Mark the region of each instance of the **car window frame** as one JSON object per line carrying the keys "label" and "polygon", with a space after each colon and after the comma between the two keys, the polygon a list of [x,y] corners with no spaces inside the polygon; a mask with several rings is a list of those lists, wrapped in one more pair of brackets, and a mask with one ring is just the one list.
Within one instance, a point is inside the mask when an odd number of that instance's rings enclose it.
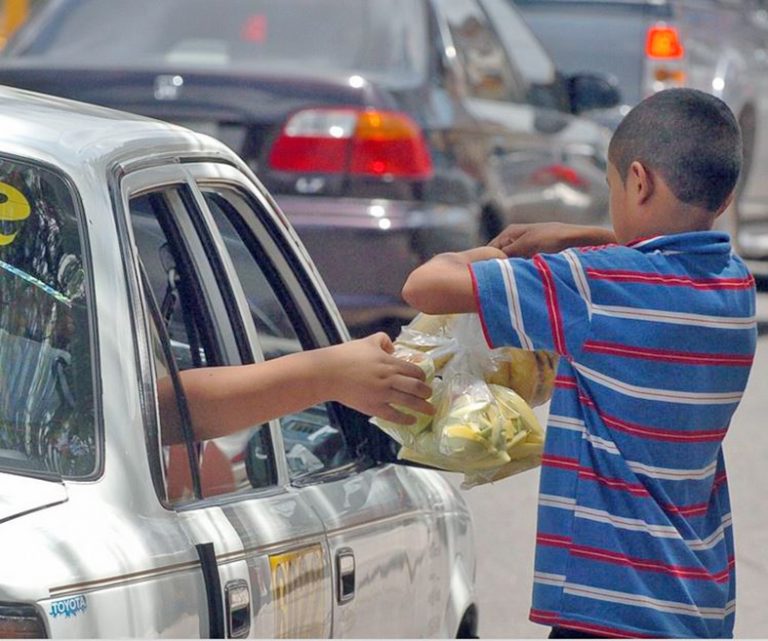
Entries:
{"label": "car window frame", "polygon": [[[164,164],[160,160],[153,166],[142,164],[131,172],[121,168],[113,174],[110,186],[117,203],[115,207],[119,212],[119,232],[128,283],[129,303],[132,309],[140,392],[148,460],[154,488],[159,501],[165,508],[179,511],[241,500],[252,493],[271,492],[283,484],[279,469],[280,453],[274,438],[274,427],[269,423],[269,445],[276,472],[275,483],[262,487],[249,487],[236,492],[195,498],[187,502],[172,505],[167,499],[163,469],[163,447],[160,436],[160,420],[155,387],[156,375],[152,346],[151,309],[147,308],[146,292],[142,283],[140,255],[137,251],[131,222],[130,205],[131,198],[163,189],[183,186],[193,197],[195,209],[198,214],[200,201],[194,184],[187,171],[178,164]],[[249,354],[243,352],[234,335],[243,332],[241,317],[230,315],[228,307],[218,291],[218,311],[212,315],[217,319],[226,318],[233,330],[221,355],[225,363],[248,362]],[[203,248],[196,225],[192,224],[188,231]],[[203,250],[202,261],[207,264],[210,256]],[[207,278],[215,283],[215,276],[212,271]]]}
{"label": "car window frame", "polygon": [[[250,253],[260,250],[272,267],[269,271],[279,276],[286,289],[298,295],[291,298],[290,307],[297,316],[292,323],[304,350],[325,346],[348,339],[349,335],[332,298],[295,232],[275,224],[273,216],[282,216],[278,205],[260,186],[258,180],[229,165],[216,165],[215,170],[207,164],[189,164],[187,169],[200,192],[206,210],[205,217],[208,225],[217,227],[202,192],[207,187],[224,187],[239,191],[254,213],[262,209],[263,217],[256,213],[256,221],[240,217],[255,248],[243,239]],[[289,473],[279,417],[273,421],[277,432],[278,468],[285,473],[286,483],[297,486],[322,482],[351,474],[375,464],[377,458],[371,450],[370,428],[362,415],[335,402],[325,404],[330,419],[341,428],[354,455],[351,460],[339,466],[292,478]],[[259,334],[252,320],[247,300],[235,268],[221,239],[217,233],[225,270],[229,272],[228,283],[235,283],[234,295],[248,335],[255,340],[254,357],[264,361]],[[289,276],[291,283],[286,283],[285,276]]]}
{"label": "car window frame", "polygon": [[[237,323],[251,347],[249,355],[238,347],[235,352],[240,361],[264,360],[259,347],[258,334],[248,311],[248,303],[226,249],[221,251],[224,244],[198,183],[230,185],[242,190],[269,214],[265,219],[259,218],[259,226],[271,241],[270,260],[280,263],[294,281],[301,298],[296,304],[302,311],[305,328],[313,338],[313,345],[319,347],[349,339],[349,334],[329,293],[302,244],[291,227],[284,228],[271,218],[283,216],[277,205],[247,168],[239,167],[216,158],[194,156],[185,160],[176,158],[169,164],[169,158],[137,163],[135,168],[123,167],[113,177],[111,188],[119,202],[120,233],[128,244],[129,298],[136,317],[137,357],[140,366],[142,406],[145,411],[145,435],[156,494],[167,509],[181,510],[241,500],[245,494],[271,492],[283,487],[311,484],[351,475],[378,463],[381,459],[373,454],[377,440],[368,438],[367,417],[334,402],[329,409],[337,424],[345,426],[345,434],[350,434],[355,457],[349,464],[293,481],[289,475],[279,419],[269,421],[270,438],[277,478],[276,485],[207,497],[172,506],[165,499],[165,486],[161,462],[163,454],[159,428],[150,324],[150,311],[146,308],[141,280],[138,256],[133,255],[134,240],[130,222],[129,199],[141,193],[181,184],[190,189],[208,236],[213,239],[229,283],[234,283],[232,300],[237,308],[226,313],[228,302],[223,300],[226,315],[237,318]],[[253,221],[246,221],[252,235],[258,237]]]}

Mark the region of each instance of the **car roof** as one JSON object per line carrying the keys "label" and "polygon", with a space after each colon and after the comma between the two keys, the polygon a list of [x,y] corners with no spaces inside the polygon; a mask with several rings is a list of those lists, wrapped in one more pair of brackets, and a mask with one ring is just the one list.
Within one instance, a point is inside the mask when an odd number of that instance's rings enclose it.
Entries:
{"label": "car roof", "polygon": [[161,153],[216,156],[225,156],[231,160],[234,155],[226,146],[211,137],[165,122],[129,113],[48,95],[0,86],[0,152],[22,156],[53,164],[77,174],[86,166],[93,168],[107,168],[119,162],[139,161]]}

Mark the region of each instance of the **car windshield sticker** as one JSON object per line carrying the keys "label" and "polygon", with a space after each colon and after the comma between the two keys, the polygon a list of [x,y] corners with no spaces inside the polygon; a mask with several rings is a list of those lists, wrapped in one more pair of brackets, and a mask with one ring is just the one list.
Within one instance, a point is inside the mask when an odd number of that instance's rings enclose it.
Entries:
{"label": "car windshield sticker", "polygon": [[[0,182],[0,224],[4,221],[19,222],[24,220],[30,216],[31,208],[27,199],[19,190],[6,183]],[[2,233],[2,226],[0,226],[0,246],[8,245],[12,243],[18,233],[18,229],[10,234]]]}
{"label": "car windshield sticker", "polygon": [[74,617],[87,610],[87,599],[83,594],[51,602],[49,614],[53,619],[61,616],[68,618]]}
{"label": "car windshield sticker", "polygon": [[0,268],[9,272],[23,279],[44,291],[58,301],[70,307],[72,304],[71,299],[64,294],[58,291],[31,275],[1,260],[0,261]]}

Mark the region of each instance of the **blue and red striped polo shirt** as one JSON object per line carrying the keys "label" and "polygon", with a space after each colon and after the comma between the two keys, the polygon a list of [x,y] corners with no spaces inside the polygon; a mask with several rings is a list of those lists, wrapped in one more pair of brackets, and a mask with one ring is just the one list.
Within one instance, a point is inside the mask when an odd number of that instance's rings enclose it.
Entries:
{"label": "blue and red striped polo shirt", "polygon": [[616,637],[732,637],[735,605],[734,549],[728,488],[721,444],[745,388],[756,347],[755,282],[742,261],[733,254],[726,233],[694,232],[646,239],[629,244],[577,249],[525,259],[491,260],[471,264],[478,306],[489,345],[554,350],[562,356],[550,408],[540,481],[532,621]]}

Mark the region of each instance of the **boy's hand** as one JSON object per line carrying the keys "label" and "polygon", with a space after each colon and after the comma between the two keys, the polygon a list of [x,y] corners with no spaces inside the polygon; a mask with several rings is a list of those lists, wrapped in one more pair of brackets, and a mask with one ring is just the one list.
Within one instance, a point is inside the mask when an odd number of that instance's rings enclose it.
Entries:
{"label": "boy's hand", "polygon": [[528,258],[538,253],[556,253],[568,248],[589,245],[598,245],[615,242],[615,237],[612,231],[605,228],[550,222],[545,223],[511,224],[491,241],[489,245],[501,250],[509,257],[521,257]]}
{"label": "boy's hand", "polygon": [[434,412],[433,406],[425,400],[433,394],[430,385],[424,382],[426,376],[420,367],[391,355],[394,350],[392,342],[384,332],[328,348],[334,355],[327,360],[327,374],[333,381],[334,399],[365,414],[406,425],[414,423],[416,419],[393,408],[393,403],[431,416]]}

